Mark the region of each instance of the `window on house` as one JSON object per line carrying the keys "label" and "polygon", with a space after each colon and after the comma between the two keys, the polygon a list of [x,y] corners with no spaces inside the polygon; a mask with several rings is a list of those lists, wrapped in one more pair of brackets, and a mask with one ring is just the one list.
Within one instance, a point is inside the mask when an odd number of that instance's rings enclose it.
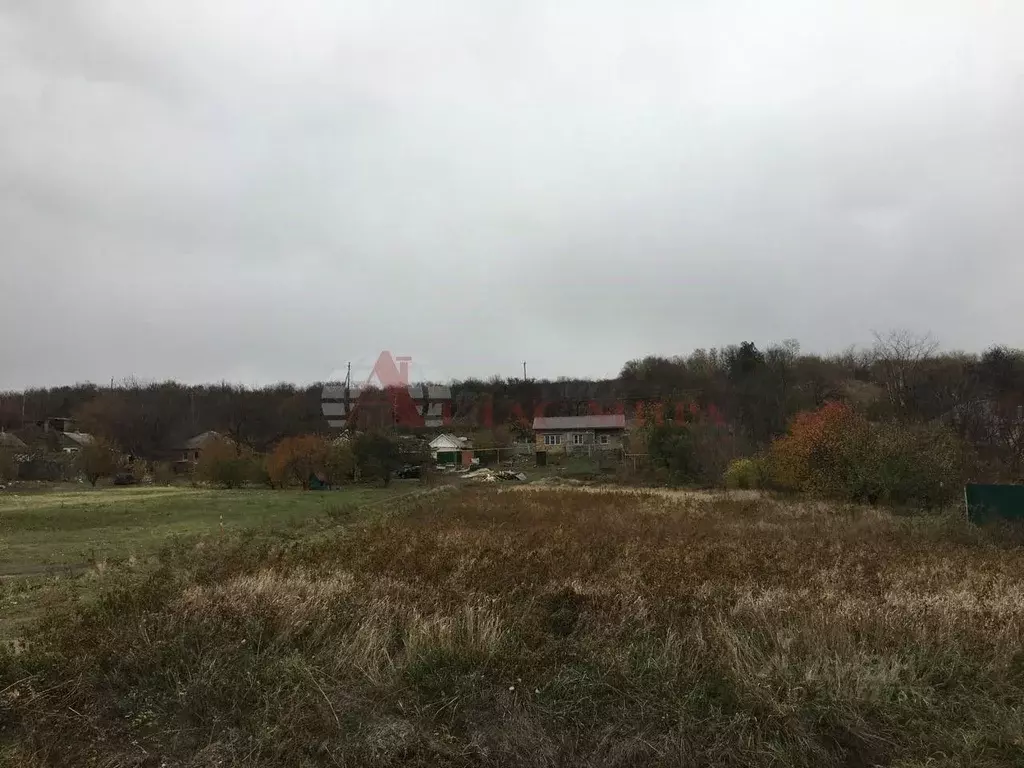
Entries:
{"label": "window on house", "polygon": [[559,445],[561,442],[561,434],[544,434],[544,445]]}
{"label": "window on house", "polygon": [[574,445],[580,445],[584,444],[585,440],[585,435],[580,433],[574,433],[572,436],[573,440],[572,441]]}
{"label": "window on house", "polygon": [[609,444],[610,440],[609,435],[605,434],[601,434],[598,438],[600,444],[605,445]]}

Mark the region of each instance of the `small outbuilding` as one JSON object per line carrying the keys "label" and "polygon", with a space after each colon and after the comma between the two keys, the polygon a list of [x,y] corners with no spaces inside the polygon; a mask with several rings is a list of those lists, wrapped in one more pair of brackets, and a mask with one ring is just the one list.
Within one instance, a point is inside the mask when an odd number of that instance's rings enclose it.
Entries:
{"label": "small outbuilding", "polygon": [[450,433],[446,433],[434,438],[429,445],[433,461],[438,464],[471,465],[473,457],[472,444],[467,437],[458,437]]}

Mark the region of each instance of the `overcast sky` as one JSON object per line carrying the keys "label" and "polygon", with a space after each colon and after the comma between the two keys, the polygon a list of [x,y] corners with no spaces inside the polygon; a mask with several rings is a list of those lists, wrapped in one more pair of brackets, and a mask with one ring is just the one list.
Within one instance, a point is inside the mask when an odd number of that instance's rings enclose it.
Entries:
{"label": "overcast sky", "polygon": [[995,341],[1024,346],[1024,44],[1024,3],[1014,0],[643,0],[287,0],[0,0],[0,389],[127,377],[256,383],[322,381],[349,361],[371,361],[382,348],[408,356],[433,378],[518,374],[525,358],[531,376],[614,375],[627,358],[751,340],[761,345],[795,336],[806,350],[828,351],[870,341],[872,329],[902,327],[932,332],[946,347],[980,349]]}

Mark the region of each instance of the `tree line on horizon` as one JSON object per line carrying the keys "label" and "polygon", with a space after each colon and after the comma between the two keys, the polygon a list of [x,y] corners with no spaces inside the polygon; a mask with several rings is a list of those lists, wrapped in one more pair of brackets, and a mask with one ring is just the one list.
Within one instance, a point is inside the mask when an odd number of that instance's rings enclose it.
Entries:
{"label": "tree line on horizon", "polygon": [[[756,451],[785,433],[797,415],[836,401],[847,404],[872,422],[943,423],[976,453],[988,474],[1016,478],[1024,460],[1024,350],[995,345],[981,353],[943,352],[931,337],[896,331],[877,335],[873,347],[831,355],[805,354],[794,340],[759,348],[752,341],[673,357],[650,356],[627,361],[616,378],[601,380],[572,379],[530,380],[515,378],[471,379],[452,383],[452,423],[445,429],[470,430],[479,425],[485,409],[495,425],[524,426],[522,417],[542,407],[546,416],[587,414],[595,408],[638,407],[651,401],[685,403],[703,411],[713,407],[735,437]],[[321,410],[322,384],[301,387],[288,384],[251,388],[224,383],[198,386],[169,382],[146,384],[128,381],[109,387],[86,384],[0,393],[0,427],[6,431],[31,430],[51,416],[71,416],[83,430],[109,439],[137,456],[155,456],[172,449],[192,436],[212,429],[258,451],[267,451],[287,437],[332,432]]]}

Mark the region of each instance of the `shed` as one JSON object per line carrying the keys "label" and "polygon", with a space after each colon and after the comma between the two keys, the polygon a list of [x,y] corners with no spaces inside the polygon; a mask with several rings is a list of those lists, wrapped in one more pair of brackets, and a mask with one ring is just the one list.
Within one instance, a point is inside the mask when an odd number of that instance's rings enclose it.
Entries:
{"label": "shed", "polygon": [[428,444],[434,461],[440,464],[460,464],[462,460],[462,451],[468,448],[469,442],[466,438],[461,438],[447,432],[435,438]]}

